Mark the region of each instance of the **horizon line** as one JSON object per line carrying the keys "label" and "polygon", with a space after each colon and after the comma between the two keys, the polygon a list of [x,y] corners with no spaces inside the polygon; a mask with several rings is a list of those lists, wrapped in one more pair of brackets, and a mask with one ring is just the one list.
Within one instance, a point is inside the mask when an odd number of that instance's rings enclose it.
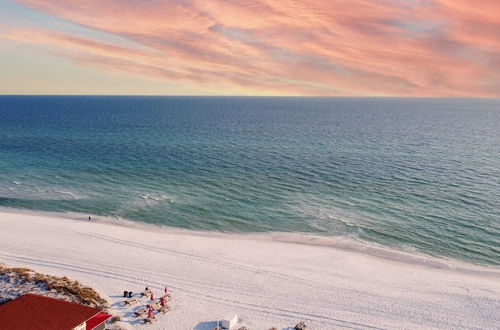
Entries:
{"label": "horizon line", "polygon": [[184,94],[0,94],[0,97],[25,96],[27,97],[32,96],[43,96],[52,97],[56,96],[61,97],[65,96],[72,97],[79,97],[77,96],[86,97],[213,97],[230,98],[234,97],[243,98],[331,98],[331,99],[335,98],[339,99],[346,98],[353,98],[394,99],[470,99],[500,99],[500,97],[472,96],[372,96],[353,95],[349,96],[319,96],[297,95],[224,95]]}

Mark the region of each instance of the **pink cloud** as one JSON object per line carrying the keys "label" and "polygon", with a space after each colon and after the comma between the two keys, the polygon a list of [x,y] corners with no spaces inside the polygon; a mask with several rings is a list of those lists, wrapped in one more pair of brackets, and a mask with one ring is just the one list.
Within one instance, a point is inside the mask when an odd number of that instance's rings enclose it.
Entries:
{"label": "pink cloud", "polygon": [[181,80],[209,88],[218,87],[223,94],[225,89],[266,94],[319,95],[467,96],[500,96],[499,68],[500,48],[500,4],[493,1],[439,0],[404,1],[400,0],[301,0],[218,0],[150,1],[46,0],[18,0],[26,6],[109,34],[120,36],[142,46],[138,48],[113,45],[106,41],[85,39],[59,31],[11,30],[3,38],[51,46],[63,50],[60,54],[80,65],[93,65],[104,69],[171,81]]}

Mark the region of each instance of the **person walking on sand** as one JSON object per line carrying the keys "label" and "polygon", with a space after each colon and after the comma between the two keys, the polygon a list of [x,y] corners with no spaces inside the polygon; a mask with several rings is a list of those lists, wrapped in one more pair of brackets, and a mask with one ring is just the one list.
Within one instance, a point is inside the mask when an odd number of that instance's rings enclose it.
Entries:
{"label": "person walking on sand", "polygon": [[88,220],[91,221],[91,216],[90,217],[89,215]]}

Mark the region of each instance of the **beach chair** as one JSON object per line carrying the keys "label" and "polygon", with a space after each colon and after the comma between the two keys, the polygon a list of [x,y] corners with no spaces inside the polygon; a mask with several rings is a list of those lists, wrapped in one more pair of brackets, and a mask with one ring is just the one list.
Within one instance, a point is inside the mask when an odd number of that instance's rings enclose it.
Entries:
{"label": "beach chair", "polygon": [[132,306],[136,304],[137,303],[137,299],[135,298],[130,298],[125,301],[124,302],[125,305],[128,306]]}
{"label": "beach chair", "polygon": [[149,317],[143,318],[143,321],[146,325],[146,323],[153,324],[156,320],[157,319],[153,316],[151,317]]}
{"label": "beach chair", "polygon": [[142,308],[134,312],[134,315],[137,317],[144,317],[146,316],[148,312],[148,308],[146,307],[142,307]]}
{"label": "beach chair", "polygon": [[160,307],[157,311],[163,314],[165,314],[171,310],[169,306],[165,305],[166,306],[160,306]]}
{"label": "beach chair", "polygon": [[160,308],[161,307],[159,303],[155,302],[153,302],[147,305],[147,307],[149,307],[153,309],[154,310],[156,310]]}

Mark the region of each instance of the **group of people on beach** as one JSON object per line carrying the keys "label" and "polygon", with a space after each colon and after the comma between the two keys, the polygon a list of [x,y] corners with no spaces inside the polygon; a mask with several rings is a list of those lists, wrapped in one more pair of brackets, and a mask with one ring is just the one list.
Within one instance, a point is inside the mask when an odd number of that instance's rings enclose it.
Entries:
{"label": "group of people on beach", "polygon": [[168,289],[166,286],[164,289],[164,295],[159,298],[160,299],[155,300],[154,295],[151,289],[147,285],[144,291],[138,295],[134,295],[132,291],[123,291],[123,297],[128,299],[124,301],[124,306],[133,306],[138,302],[136,296],[141,297],[149,297],[150,302],[134,311],[134,315],[137,317],[141,317],[144,323],[154,323],[156,320],[154,313],[158,314],[159,313],[165,314],[170,311],[170,307],[166,303],[171,300],[172,296],[168,293]]}

